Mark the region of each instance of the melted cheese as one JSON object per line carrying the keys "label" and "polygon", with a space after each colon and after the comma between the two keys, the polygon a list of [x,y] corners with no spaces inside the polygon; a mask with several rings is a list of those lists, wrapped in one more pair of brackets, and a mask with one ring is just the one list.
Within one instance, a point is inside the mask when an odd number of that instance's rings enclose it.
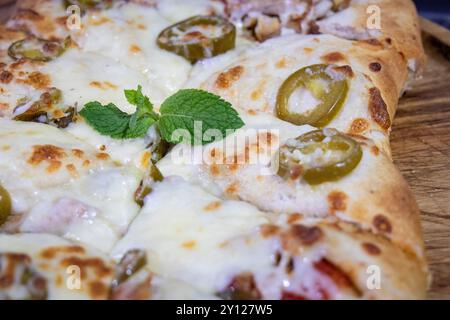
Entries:
{"label": "melted cheese", "polygon": [[130,166],[119,166],[112,161],[107,154],[100,152],[70,135],[47,125],[1,120],[0,133],[0,183],[10,192],[13,202],[13,211],[21,217],[19,225],[14,227],[23,232],[45,232],[59,234],[71,239],[83,242],[107,252],[115,242],[126,230],[130,222],[138,212],[138,206],[134,202],[134,193],[142,178],[142,173]]}
{"label": "melted cheese", "polygon": [[[87,299],[103,299],[107,298],[109,291],[108,289],[114,273],[114,266],[110,258],[99,252],[88,247],[81,247],[71,242],[53,235],[41,234],[32,234],[8,235],[0,234],[0,254],[8,253],[25,254],[29,256],[32,260],[32,264],[36,271],[47,280],[48,299],[53,300],[59,300],[66,299],[70,300]],[[76,276],[74,269],[67,269],[72,266],[79,267],[82,271],[81,276],[80,287],[70,286],[77,283],[74,280]],[[69,263],[64,262],[66,258]]]}
{"label": "melted cheese", "polygon": [[[131,73],[121,72],[114,75],[104,75],[111,80],[128,77],[145,86],[152,102],[158,105],[169,95],[175,92],[186,80],[191,68],[190,63],[181,57],[164,50],[159,49],[156,43],[157,36],[160,32],[171,24],[153,8],[140,6],[132,3],[119,5],[112,9],[89,13],[84,19],[82,29],[73,36],[83,52],[94,52],[130,68],[141,75],[137,77]],[[136,87],[119,86],[120,91],[126,88]],[[95,77],[101,73],[92,73]],[[98,65],[93,60],[92,65]],[[105,66],[99,66],[103,71]]]}
{"label": "melted cheese", "polygon": [[[136,248],[146,249],[150,268],[156,273],[191,284],[205,292],[214,292],[227,281],[229,276],[238,270],[233,270],[234,263],[227,267],[227,261],[235,261],[243,258],[237,251],[235,256],[228,255],[223,247],[230,240],[247,234],[268,220],[262,212],[243,202],[231,201],[222,201],[199,188],[175,178],[158,184],[153,192],[146,200],[146,204],[141,213],[132,224],[129,231],[113,250],[113,257],[120,257],[128,250]],[[257,257],[249,257],[239,262],[244,265],[247,261]]]}

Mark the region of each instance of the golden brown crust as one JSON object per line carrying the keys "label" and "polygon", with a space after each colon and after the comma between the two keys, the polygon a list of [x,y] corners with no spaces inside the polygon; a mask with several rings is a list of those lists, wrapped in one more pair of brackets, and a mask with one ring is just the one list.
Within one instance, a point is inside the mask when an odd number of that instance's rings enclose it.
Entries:
{"label": "golden brown crust", "polygon": [[[402,55],[412,71],[416,73],[421,73],[425,65],[425,54],[422,45],[419,18],[415,6],[411,0],[400,0],[396,1],[386,0],[371,1],[365,0],[356,0],[351,3],[350,7],[328,18],[318,22],[321,32],[334,34],[346,38],[356,40],[366,40],[375,39],[385,46],[394,48],[398,53]],[[378,6],[381,20],[381,30],[368,29],[368,22],[371,16],[375,11],[370,10]]]}

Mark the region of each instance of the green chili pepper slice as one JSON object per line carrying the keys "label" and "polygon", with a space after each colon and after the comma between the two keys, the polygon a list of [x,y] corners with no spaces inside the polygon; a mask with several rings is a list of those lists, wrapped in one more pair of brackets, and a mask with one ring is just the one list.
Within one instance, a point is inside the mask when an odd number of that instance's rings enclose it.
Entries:
{"label": "green chili pepper slice", "polygon": [[[317,64],[299,70],[291,75],[282,85],[279,90],[277,97],[276,108],[277,116],[281,119],[296,125],[303,125],[308,124],[319,128],[323,128],[331,122],[341,109],[346,99],[349,89],[348,83],[341,73],[333,72],[332,65]],[[289,105],[289,101],[293,93],[302,86],[310,91],[315,98],[321,102],[312,110],[304,113],[297,113],[290,110]]]}
{"label": "green chili pepper slice", "polygon": [[113,0],[66,0],[65,2],[67,7],[71,5],[75,5],[79,6],[82,12],[84,12],[89,9],[107,9],[111,7],[113,2]]}
{"label": "green chili pepper slice", "polygon": [[12,212],[12,203],[10,195],[6,189],[0,185],[0,226],[4,224],[5,223]]}
{"label": "green chili pepper slice", "polygon": [[236,27],[226,19],[218,16],[195,16],[171,26],[161,32],[157,39],[157,43],[160,48],[171,52],[181,56],[193,63],[207,58],[211,58],[224,53],[235,48],[236,36]]}
{"label": "green chili pepper slice", "polygon": [[[12,120],[30,122],[35,122],[49,124],[53,124],[59,128],[66,128],[69,124],[75,120],[76,114],[76,110],[74,107],[70,107],[63,111],[64,115],[57,118],[50,115],[52,110],[62,101],[62,91],[56,88],[50,88],[49,90],[41,95],[39,100],[35,101],[26,111],[14,117]],[[27,104],[29,100],[26,98],[18,100],[18,105],[15,110],[19,109]]]}
{"label": "green chili pepper slice", "polygon": [[280,159],[278,175],[286,179],[302,179],[311,185],[318,185],[327,182],[336,181],[341,179],[349,174],[357,167],[361,160],[363,155],[362,149],[359,143],[353,139],[334,130],[330,129],[313,131],[301,136],[294,140],[289,142],[281,148],[279,153]]}
{"label": "green chili pepper slice", "polygon": [[34,37],[30,37],[25,39],[14,42],[8,49],[8,54],[12,59],[17,60],[24,58],[35,61],[48,62],[61,55],[62,55],[67,48],[70,42],[70,38],[68,38],[64,41],[51,41],[38,38]]}
{"label": "green chili pepper slice", "polygon": [[127,252],[123,257],[119,263],[116,268],[116,273],[113,281],[112,288],[116,287],[122,284],[139,271],[147,265],[147,259],[145,251],[136,249]]}
{"label": "green chili pepper slice", "polygon": [[135,201],[139,206],[143,207],[145,198],[148,195],[153,191],[152,185],[156,182],[160,182],[164,180],[164,178],[162,174],[158,168],[153,164],[152,163],[149,169],[148,177],[144,178],[135,193]]}

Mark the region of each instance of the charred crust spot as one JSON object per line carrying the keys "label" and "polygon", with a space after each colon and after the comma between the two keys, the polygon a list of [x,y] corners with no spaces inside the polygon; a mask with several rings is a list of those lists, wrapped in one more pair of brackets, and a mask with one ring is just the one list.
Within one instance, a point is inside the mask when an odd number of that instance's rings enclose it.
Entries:
{"label": "charred crust spot", "polygon": [[369,69],[373,72],[377,72],[381,71],[382,67],[383,66],[379,63],[377,62],[373,62],[369,64]]}
{"label": "charred crust spot", "polygon": [[33,146],[33,152],[31,156],[28,160],[28,163],[32,165],[38,165],[42,162],[47,161],[47,162],[58,161],[67,156],[63,149],[59,147],[52,145],[37,145]]}
{"label": "charred crust spot", "polygon": [[347,207],[347,201],[348,197],[344,192],[338,191],[333,191],[328,195],[327,200],[328,198],[329,209],[332,214],[334,214],[339,211],[345,211]]}
{"label": "charred crust spot", "polygon": [[242,66],[237,66],[232,68],[227,71],[220,74],[219,75],[216,81],[216,87],[220,89],[227,89],[229,88],[234,84],[232,83],[238,81],[244,72],[244,67]]}
{"label": "charred crust spot", "polygon": [[392,44],[392,39],[390,38],[386,38],[386,43],[390,45]]}
{"label": "charred crust spot", "polygon": [[354,120],[353,119],[349,132],[351,134],[361,134],[365,132],[369,127],[369,122],[366,120],[362,118],[358,118]]}
{"label": "charred crust spot", "polygon": [[386,216],[379,214],[374,217],[373,222],[374,227],[380,232],[390,234],[392,231],[392,226],[389,220]]}
{"label": "charred crust spot", "polygon": [[387,106],[382,97],[379,89],[374,87],[369,89],[369,111],[373,120],[383,129],[387,130],[391,127],[391,122],[389,114],[387,110]]}
{"label": "charred crust spot", "polygon": [[10,72],[6,70],[3,70],[5,71],[0,72],[0,82],[4,84],[9,84],[13,79],[13,74]]}
{"label": "charred crust spot", "polygon": [[291,257],[290,257],[287,264],[286,263],[286,267],[285,270],[287,274],[292,274],[294,272],[295,266],[295,262],[293,258]]}
{"label": "charred crust spot", "polygon": [[352,78],[354,77],[354,73],[352,68],[348,65],[343,65],[345,66],[337,66],[333,68],[334,71],[339,72],[343,74],[348,78]]}
{"label": "charred crust spot", "polygon": [[270,224],[265,224],[267,225],[263,225],[260,227],[261,235],[265,238],[269,238],[274,236],[277,235],[280,229],[278,226]]}
{"label": "charred crust spot", "polygon": [[109,291],[109,288],[103,283],[99,281],[93,281],[88,284],[89,292],[90,296],[94,299],[99,299],[104,298],[108,295]]}
{"label": "charred crust spot", "polygon": [[362,244],[363,249],[370,255],[374,255],[373,256],[381,254],[381,249],[377,246],[374,244],[367,242],[366,242]]}
{"label": "charred crust spot", "polygon": [[321,57],[321,59],[328,63],[334,63],[346,60],[343,54],[339,52],[331,52]]}
{"label": "charred crust spot", "polygon": [[204,211],[209,212],[217,210],[221,207],[222,203],[219,201],[214,201],[207,205],[204,209]]}

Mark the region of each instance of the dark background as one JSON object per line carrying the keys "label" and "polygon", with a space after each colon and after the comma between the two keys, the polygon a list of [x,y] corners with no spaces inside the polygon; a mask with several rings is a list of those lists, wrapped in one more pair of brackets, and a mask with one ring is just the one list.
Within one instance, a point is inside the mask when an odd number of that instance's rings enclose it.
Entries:
{"label": "dark background", "polygon": [[[415,2],[421,15],[442,25],[449,29],[450,29],[450,0],[415,0]],[[391,0],[394,1],[396,0]]]}

